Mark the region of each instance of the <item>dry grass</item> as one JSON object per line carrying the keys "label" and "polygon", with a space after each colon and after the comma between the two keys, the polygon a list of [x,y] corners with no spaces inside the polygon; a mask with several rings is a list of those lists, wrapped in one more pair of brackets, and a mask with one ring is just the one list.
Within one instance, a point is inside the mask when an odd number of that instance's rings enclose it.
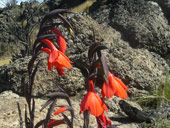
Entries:
{"label": "dry grass", "polygon": [[5,65],[3,64],[7,64],[11,61],[11,57],[0,57],[0,66]]}

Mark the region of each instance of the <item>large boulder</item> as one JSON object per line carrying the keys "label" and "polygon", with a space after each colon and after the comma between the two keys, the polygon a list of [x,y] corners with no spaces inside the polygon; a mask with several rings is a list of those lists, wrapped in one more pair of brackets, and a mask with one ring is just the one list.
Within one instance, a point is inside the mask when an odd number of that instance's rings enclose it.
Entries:
{"label": "large boulder", "polygon": [[[170,23],[170,0],[153,0],[153,1],[158,3],[162,10],[169,23]],[[149,1],[150,0],[148,0],[148,1]]]}
{"label": "large boulder", "polygon": [[163,6],[159,6],[158,3],[152,1],[138,0],[116,0],[111,3],[111,4],[100,7],[99,9],[94,12],[93,11],[92,17],[98,21],[98,22],[103,24],[112,26],[114,28],[118,31],[120,31],[122,35],[122,39],[126,41],[130,44],[131,47],[136,48],[142,48],[147,49],[152,52],[154,52],[160,55],[167,60],[168,64],[170,65],[169,61],[170,45],[169,38],[170,40],[170,28],[168,22],[168,21],[164,15],[164,13],[161,8]]}
{"label": "large boulder", "polygon": [[[87,16],[77,15],[73,15],[70,19],[70,21],[73,25],[74,26],[77,33],[75,38],[74,40],[74,44],[71,44],[78,48],[81,54],[81,55],[77,54],[76,61],[74,62],[80,62],[78,61],[87,57],[87,50],[92,43],[95,42],[100,42],[105,45],[109,47],[109,50],[106,51],[106,56],[108,60],[108,64],[111,72],[116,76],[123,80],[124,83],[129,87],[131,87],[134,92],[134,95],[140,95],[140,93],[138,92],[144,93],[144,90],[151,93],[153,90],[164,84],[165,80],[165,72],[170,69],[169,68],[169,67],[164,59],[159,55],[152,52],[150,52],[146,49],[142,48],[141,49],[133,48],[126,42],[122,40],[122,38],[121,34],[114,29],[110,27],[107,26],[107,27],[100,25],[95,21],[90,18],[92,17]],[[89,62],[86,58],[85,62]],[[95,40],[92,38],[95,37]]]}
{"label": "large boulder", "polygon": [[[58,76],[57,70],[53,68],[53,71],[48,71],[47,66],[47,56],[45,55],[43,56],[42,54],[38,70],[35,76],[35,79],[33,87],[33,91],[34,95],[39,97],[40,96],[44,95],[50,92],[59,91],[59,90],[58,86],[62,88],[70,95],[74,95],[76,94],[76,90],[82,90],[84,87],[84,79],[79,69],[78,69],[74,67],[70,70],[65,71],[65,76],[62,77]],[[1,88],[0,86],[0,91],[8,90],[12,90],[17,93],[21,95],[24,95],[24,91],[25,87],[28,83],[28,68],[27,70],[29,60],[32,59],[29,57],[24,57],[26,58],[21,58],[7,65],[1,66],[0,69],[0,82]]]}

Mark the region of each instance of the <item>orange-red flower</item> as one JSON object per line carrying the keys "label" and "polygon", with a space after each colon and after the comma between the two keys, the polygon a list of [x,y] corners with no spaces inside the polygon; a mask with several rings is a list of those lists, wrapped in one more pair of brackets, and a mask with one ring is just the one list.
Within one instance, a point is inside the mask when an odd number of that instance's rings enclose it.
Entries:
{"label": "orange-red flower", "polygon": [[[50,121],[48,123],[47,128],[54,128],[52,127],[57,126],[61,124],[65,124],[64,120],[60,120],[50,119]],[[67,108],[66,107],[62,107],[58,109],[54,114],[55,115],[57,115],[67,110]]]}
{"label": "orange-red flower", "polygon": [[108,83],[104,82],[102,88],[101,95],[102,93],[103,99],[106,95],[107,98],[111,98],[114,94],[115,95],[123,99],[126,99],[127,97],[127,95],[126,90],[130,92],[123,82],[119,79],[113,75],[109,72]]}
{"label": "orange-red flower", "polygon": [[64,37],[60,31],[55,28],[52,28],[51,31],[53,31],[57,36],[57,41],[59,46],[59,50],[63,53],[65,53],[66,49],[66,42],[64,38]]}
{"label": "orange-red flower", "polygon": [[103,110],[108,111],[107,107],[106,106],[99,96],[97,94],[95,90],[94,89],[93,81],[91,79],[89,82],[89,90],[88,92],[84,97],[81,103],[80,108],[80,113],[81,113],[87,110],[93,115],[97,117],[101,115],[103,115],[101,114],[105,111]]}
{"label": "orange-red flower", "polygon": [[49,53],[48,64],[48,68],[51,72],[53,66],[55,66],[57,68],[62,68],[64,67],[70,69],[72,68],[71,63],[70,65],[71,62],[65,55],[54,46],[52,42],[47,39],[43,39],[42,41],[50,48],[42,48],[41,51],[43,51],[47,53],[48,55]]}
{"label": "orange-red flower", "polygon": [[[63,35],[62,34],[58,29],[54,28],[53,28],[50,30],[54,32],[52,33],[55,33],[57,36],[57,40],[59,48],[59,50],[63,53],[65,53],[66,49],[66,42]],[[58,74],[60,75],[64,75],[64,69],[62,68],[57,68]]]}
{"label": "orange-red flower", "polygon": [[49,119],[51,120],[48,122],[47,128],[52,128],[59,125],[64,124],[66,123],[62,120]]}
{"label": "orange-red flower", "polygon": [[64,75],[64,68],[57,68],[57,71],[59,75]]}
{"label": "orange-red flower", "polygon": [[67,110],[67,108],[66,107],[63,107],[59,108],[55,113],[54,111],[54,115],[57,115]]}
{"label": "orange-red flower", "polygon": [[107,125],[111,126],[111,120],[103,113],[101,116],[97,117],[96,118],[98,124],[98,128],[107,128]]}

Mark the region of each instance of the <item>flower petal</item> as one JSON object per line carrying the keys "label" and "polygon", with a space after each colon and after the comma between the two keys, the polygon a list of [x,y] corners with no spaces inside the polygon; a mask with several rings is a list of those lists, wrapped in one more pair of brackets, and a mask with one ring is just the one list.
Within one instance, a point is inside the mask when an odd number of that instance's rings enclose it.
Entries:
{"label": "flower petal", "polygon": [[56,61],[57,61],[58,64],[63,65],[63,67],[65,67],[69,69],[73,68],[72,67],[68,60],[69,60],[62,52],[58,51],[59,53],[59,55]]}
{"label": "flower petal", "polygon": [[130,91],[122,81],[118,78],[114,76],[114,80],[115,78],[117,82],[125,89],[129,92],[130,92]]}
{"label": "flower petal", "polygon": [[42,43],[43,42],[52,50],[56,50],[56,48],[50,40],[46,39],[42,39]]}
{"label": "flower petal", "polygon": [[69,59],[64,53],[60,52],[61,55],[66,57],[65,58],[65,60],[66,58],[69,63],[73,63],[73,62],[69,60]]}
{"label": "flower petal", "polygon": [[104,82],[103,84],[101,93],[103,98],[106,96],[107,98],[111,98],[115,93],[116,90],[114,86],[114,79],[113,75],[109,72],[109,74],[108,83]]}
{"label": "flower petal", "polygon": [[58,41],[59,48],[62,53],[65,53],[66,49],[66,42],[63,36],[58,36],[57,39],[57,43]]}
{"label": "flower petal", "polygon": [[48,61],[48,70],[50,70],[51,71],[54,64],[53,64]]}
{"label": "flower petal", "polygon": [[81,103],[80,108],[80,113],[85,111],[88,110],[92,115],[96,116],[96,117],[101,115],[104,111],[104,110],[108,111],[107,107],[106,106],[99,96],[97,94],[95,90],[94,89],[94,85],[92,80],[90,80],[89,83],[89,90],[88,92],[84,97]]}
{"label": "flower petal", "polygon": [[102,115],[96,118],[97,119],[98,127],[99,128],[107,128],[107,125],[111,126],[111,120],[103,113]]}
{"label": "flower petal", "polygon": [[98,99],[94,93],[95,92],[88,92],[86,96],[84,97],[80,106],[81,111],[80,112],[80,113],[86,111],[84,110],[89,110],[92,115],[96,116],[96,117],[101,115],[104,111],[103,107],[102,106],[98,100]]}
{"label": "flower petal", "polygon": [[50,54],[51,50],[48,48],[41,48],[41,51],[46,52],[44,53]]}
{"label": "flower petal", "polygon": [[61,124],[65,124],[66,123],[62,120],[58,120],[50,119],[50,121],[48,123],[47,128],[54,128],[52,127],[57,126]]}
{"label": "flower petal", "polygon": [[67,108],[66,107],[62,107],[58,109],[54,114],[55,115],[57,115],[67,110]]}
{"label": "flower petal", "polygon": [[116,90],[115,95],[123,99],[126,99],[127,98],[127,94],[125,90],[120,84],[117,80],[118,79],[114,79],[113,84],[114,82],[114,86]]}
{"label": "flower petal", "polygon": [[107,98],[111,98],[115,93],[115,87],[111,84],[109,84],[109,81],[107,85],[105,82],[104,82],[103,84],[101,93],[103,98],[106,96]]}
{"label": "flower petal", "polygon": [[64,75],[64,69],[62,68],[57,68],[58,74],[61,75],[59,76]]}
{"label": "flower petal", "polygon": [[60,31],[55,28],[52,28],[54,29],[50,29],[57,35],[59,35],[57,37],[57,41],[59,46],[59,50],[64,53],[65,53],[66,49],[66,42],[64,38],[64,37]]}

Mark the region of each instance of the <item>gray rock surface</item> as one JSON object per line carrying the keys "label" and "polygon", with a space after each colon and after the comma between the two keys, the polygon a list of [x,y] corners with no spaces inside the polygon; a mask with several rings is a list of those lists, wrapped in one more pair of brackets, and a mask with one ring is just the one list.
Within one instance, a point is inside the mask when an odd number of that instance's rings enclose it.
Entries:
{"label": "gray rock surface", "polygon": [[[84,51],[90,46],[92,42],[100,42],[110,48],[106,52],[106,56],[108,60],[108,64],[111,72],[116,76],[123,80],[124,83],[129,87],[134,88],[131,90],[139,90],[143,93],[143,90],[151,92],[152,90],[153,89],[159,87],[165,80],[165,74],[166,70],[169,70],[169,67],[164,59],[159,55],[142,48],[141,49],[133,48],[126,42],[122,40],[122,38],[121,34],[114,29],[110,27],[102,25],[99,25],[96,21],[92,20],[89,16],[75,15],[70,19],[73,26],[74,26],[77,33],[74,42],[75,47],[76,47],[81,51],[77,52],[82,54],[78,54],[75,56],[79,56],[79,60],[84,59],[84,55],[87,58],[87,51]],[[94,36],[97,38],[94,41],[89,39]],[[139,92],[134,93],[133,91],[134,95],[139,94]],[[89,62],[86,58],[84,62]],[[87,36],[86,38],[83,36]],[[79,22],[74,22],[77,21]]]}
{"label": "gray rock surface", "polygon": [[118,1],[113,1],[110,5],[106,5],[93,12],[92,17],[98,21],[98,22],[103,24],[112,26],[114,28],[118,31],[120,31],[122,35],[122,39],[126,41],[130,44],[131,47],[136,48],[143,48],[147,49],[152,52],[154,52],[160,55],[167,60],[168,64],[170,65],[169,61],[170,45],[169,41],[170,37],[170,28],[168,22],[168,21],[164,15],[164,13],[158,3],[152,1],[138,0],[120,0]]}
{"label": "gray rock surface", "polygon": [[[79,69],[73,67],[72,70],[69,70],[65,71],[65,76],[62,77],[58,76],[58,74],[54,66],[52,73],[47,68],[47,57],[44,53],[41,57],[41,60],[38,71],[37,71],[33,88],[33,92],[35,96],[41,96],[46,94],[50,92],[58,91],[59,90],[57,86],[59,86],[63,88],[67,93],[71,95],[75,95],[76,94],[76,90],[82,90],[84,87],[84,79]],[[0,84],[1,86],[0,91],[7,90],[12,90],[17,93],[21,95],[24,95],[24,88],[28,82],[28,70],[27,72],[28,63],[31,58],[30,57],[26,57],[24,58],[18,59],[14,62],[10,63],[11,64],[5,65],[0,67]],[[44,58],[43,56],[44,54]]]}

